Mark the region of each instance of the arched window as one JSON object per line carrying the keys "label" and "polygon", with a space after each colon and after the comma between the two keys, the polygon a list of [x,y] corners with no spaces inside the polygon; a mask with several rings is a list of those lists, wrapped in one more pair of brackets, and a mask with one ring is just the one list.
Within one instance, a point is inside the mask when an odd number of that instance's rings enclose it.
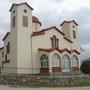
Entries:
{"label": "arched window", "polygon": [[46,54],[44,54],[40,57],[41,67],[48,67],[49,66],[48,57]]}
{"label": "arched window", "polygon": [[16,27],[15,26],[16,21],[16,17],[14,15],[12,18],[12,28]]}
{"label": "arched window", "polygon": [[51,44],[52,48],[59,48],[59,39],[55,37],[57,36],[53,35],[53,37],[51,37]]}
{"label": "arched window", "polygon": [[52,55],[52,67],[60,67],[61,63],[60,64],[61,60],[61,59],[59,55],[55,53],[55,54]]}
{"label": "arched window", "polygon": [[23,16],[22,18],[23,22],[22,22],[24,27],[28,27],[28,17],[27,16]]}
{"label": "arched window", "polygon": [[6,47],[6,53],[9,54],[10,52],[10,43],[9,41]]}
{"label": "arched window", "polygon": [[62,61],[62,69],[65,70],[70,70],[70,59],[68,55],[66,53],[64,56],[63,54]]}
{"label": "arched window", "polygon": [[73,55],[72,58],[72,67],[75,67],[76,66],[77,68],[78,64],[78,57],[75,55]]}

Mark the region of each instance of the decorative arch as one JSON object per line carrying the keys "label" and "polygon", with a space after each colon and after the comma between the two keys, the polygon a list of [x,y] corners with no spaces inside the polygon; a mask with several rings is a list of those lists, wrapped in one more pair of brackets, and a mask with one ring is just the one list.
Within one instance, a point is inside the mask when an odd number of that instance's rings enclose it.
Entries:
{"label": "decorative arch", "polygon": [[71,68],[70,61],[70,57],[66,54],[65,53],[62,57],[62,69],[68,71],[70,71],[70,66]]}
{"label": "decorative arch", "polygon": [[75,55],[73,55],[72,58],[72,67],[78,67],[78,57]]}
{"label": "decorative arch", "polygon": [[61,59],[59,54],[56,53],[52,55],[52,67],[60,67],[61,65]]}
{"label": "decorative arch", "polygon": [[40,58],[41,65],[41,69],[43,67],[48,67],[49,65],[49,60],[47,55],[46,54],[42,54]]}

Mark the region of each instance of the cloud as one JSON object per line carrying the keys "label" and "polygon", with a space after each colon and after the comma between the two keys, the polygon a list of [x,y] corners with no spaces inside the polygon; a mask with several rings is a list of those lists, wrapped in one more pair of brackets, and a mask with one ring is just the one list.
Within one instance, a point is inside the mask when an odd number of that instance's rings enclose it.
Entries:
{"label": "cloud", "polygon": [[85,59],[88,57],[90,57],[90,43],[86,43],[88,44],[84,44],[80,46],[84,49],[84,53],[83,51],[81,55],[83,61]]}
{"label": "cloud", "polygon": [[87,44],[82,45],[82,47],[86,50],[88,50],[89,49],[90,51],[90,43]]}

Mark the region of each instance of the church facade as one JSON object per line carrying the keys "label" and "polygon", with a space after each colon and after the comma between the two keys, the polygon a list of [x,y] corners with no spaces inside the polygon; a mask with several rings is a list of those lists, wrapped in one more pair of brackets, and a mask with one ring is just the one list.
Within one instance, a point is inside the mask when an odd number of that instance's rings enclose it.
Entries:
{"label": "church facade", "polygon": [[64,21],[60,24],[61,30],[54,26],[40,30],[40,27],[42,24],[38,18],[34,16],[32,16],[32,12],[33,8],[28,4],[25,2],[26,3],[14,4],[12,5],[10,9],[10,32],[7,32],[7,33],[3,39],[4,46],[0,48],[0,57],[1,73],[7,73],[26,74],[35,74],[46,73],[50,73],[57,72],[55,73],[68,72],[72,72],[79,71],[80,65],[80,48],[78,34],[78,25],[75,20],[68,21]]}

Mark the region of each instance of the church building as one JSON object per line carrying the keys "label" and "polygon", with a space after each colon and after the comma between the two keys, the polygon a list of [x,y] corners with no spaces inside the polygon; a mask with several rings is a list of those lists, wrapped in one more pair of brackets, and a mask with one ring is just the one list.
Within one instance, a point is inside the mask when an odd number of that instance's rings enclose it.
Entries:
{"label": "church building", "polygon": [[35,16],[32,15],[33,8],[27,3],[25,1],[24,3],[16,4],[17,3],[12,4],[11,8],[10,9],[10,32],[7,32],[3,39],[3,47],[0,48],[0,59],[1,73],[5,73],[22,74],[35,74],[35,75],[48,73],[49,74],[55,73],[70,72],[79,72],[80,66],[80,49],[78,33],[78,25],[76,21],[74,20],[68,20],[64,21],[60,24],[61,30],[55,26],[49,27],[41,30],[40,28],[42,25],[41,21]]}

